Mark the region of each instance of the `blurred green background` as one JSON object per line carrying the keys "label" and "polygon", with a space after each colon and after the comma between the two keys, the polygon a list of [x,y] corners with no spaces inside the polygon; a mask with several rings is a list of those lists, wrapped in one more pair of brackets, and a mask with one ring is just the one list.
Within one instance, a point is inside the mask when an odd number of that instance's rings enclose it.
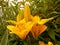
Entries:
{"label": "blurred green background", "polygon": [[[14,0],[15,1],[7,0],[0,0],[0,45],[31,45],[30,43],[34,43],[32,45],[38,45],[38,43],[37,43],[39,40],[45,42],[46,44],[49,40],[50,41],[54,43],[54,45],[58,45],[56,44],[60,45],[60,0],[23,0],[19,2],[20,1]],[[7,28],[6,27],[9,23],[6,22],[6,20],[13,19],[11,20],[15,20],[18,13],[18,12],[24,8],[23,5],[24,7],[24,3],[28,3],[31,9],[31,13],[32,15],[39,14],[39,16],[42,16],[42,18],[50,18],[48,17],[59,16],[54,19],[55,20],[50,21],[46,24],[48,27],[46,31],[39,36],[38,40],[34,40],[33,38],[31,35],[30,39],[31,37],[30,41],[28,37],[28,40],[27,38],[24,40],[22,40],[17,36],[13,34],[9,34],[9,32]],[[31,40],[33,39],[33,41]],[[10,1],[11,1],[11,2],[10,3]]]}

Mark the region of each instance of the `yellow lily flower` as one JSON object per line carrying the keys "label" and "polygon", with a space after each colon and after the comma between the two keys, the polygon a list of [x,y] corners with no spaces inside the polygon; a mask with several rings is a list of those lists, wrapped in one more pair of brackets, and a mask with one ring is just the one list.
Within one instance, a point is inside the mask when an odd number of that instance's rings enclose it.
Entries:
{"label": "yellow lily flower", "polygon": [[[18,14],[16,18],[16,21],[13,20],[9,20],[5,22],[9,22],[13,24],[14,24],[14,26],[12,25],[8,25],[7,27],[11,32],[12,33],[16,34],[18,36],[22,39],[26,39],[25,38],[28,34],[30,31],[34,23],[30,22],[32,21],[27,22],[27,20],[25,18],[21,19],[21,14]],[[27,8],[29,7],[24,6]]]}
{"label": "yellow lily flower", "polygon": [[50,20],[55,19],[52,17],[53,18],[44,19],[40,19],[40,17],[38,16],[33,16],[31,15],[29,6],[25,4],[24,9],[24,17],[25,18],[21,19],[21,14],[18,14],[17,17],[16,21],[10,20],[6,21],[9,22],[10,22],[16,26],[14,26],[8,25],[7,28],[13,33],[17,35],[22,39],[26,39],[25,38],[30,31],[31,31],[32,34],[35,39],[38,38],[39,35],[44,32],[47,28],[47,26],[43,25]]}
{"label": "yellow lily flower", "polygon": [[31,15],[29,6],[27,5],[25,5],[24,12],[24,17],[27,21],[31,21],[35,23],[34,24],[31,30],[31,32],[33,36],[35,39],[38,38],[39,35],[44,32],[47,28],[46,24],[45,26],[44,24],[53,19],[55,18],[53,17],[46,19],[41,19],[41,17],[37,16],[39,15],[33,16]]}
{"label": "yellow lily flower", "polygon": [[32,22],[35,22],[34,26],[32,28],[31,32],[33,36],[35,39],[39,37],[38,36],[44,32],[47,28],[46,24],[45,26],[44,24],[53,19],[55,18],[51,17],[53,18],[43,19],[39,18],[39,16],[34,16],[32,20]]}
{"label": "yellow lily flower", "polygon": [[30,12],[30,9],[28,5],[25,5],[24,12],[24,17],[27,21],[31,21],[35,23],[34,24],[31,30],[31,32],[33,36],[35,39],[38,38],[39,35],[44,32],[47,28],[48,27],[42,24],[44,24],[53,19],[55,18],[51,17],[53,18],[43,19],[39,19],[42,17],[40,17],[36,15],[37,16],[32,16]]}

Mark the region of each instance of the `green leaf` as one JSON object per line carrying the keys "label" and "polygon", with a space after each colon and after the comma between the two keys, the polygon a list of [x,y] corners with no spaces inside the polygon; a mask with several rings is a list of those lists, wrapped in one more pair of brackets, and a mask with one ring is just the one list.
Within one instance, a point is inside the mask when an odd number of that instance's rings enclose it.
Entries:
{"label": "green leaf", "polygon": [[56,20],[56,23],[59,24],[60,24],[60,18],[59,16]]}
{"label": "green leaf", "polygon": [[56,36],[60,37],[59,33],[58,35],[57,33]]}
{"label": "green leaf", "polygon": [[8,30],[6,30],[1,40],[1,41],[0,45],[7,45],[8,41]]}
{"label": "green leaf", "polygon": [[56,33],[55,34],[54,30],[48,30],[48,34],[52,40],[53,39],[55,41],[56,41],[55,37]]}

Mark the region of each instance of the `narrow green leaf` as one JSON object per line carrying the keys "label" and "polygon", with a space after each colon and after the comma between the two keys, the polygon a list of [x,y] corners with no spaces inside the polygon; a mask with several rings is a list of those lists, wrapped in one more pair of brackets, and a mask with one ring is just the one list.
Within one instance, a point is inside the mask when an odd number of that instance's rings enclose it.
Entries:
{"label": "narrow green leaf", "polygon": [[59,33],[58,35],[57,33],[56,36],[60,37]]}
{"label": "narrow green leaf", "polygon": [[8,30],[6,30],[1,40],[1,41],[0,45],[7,45],[8,41]]}
{"label": "narrow green leaf", "polygon": [[55,36],[56,32],[55,34],[54,30],[50,30],[49,29],[48,34],[51,38],[52,39],[55,41],[56,41]]}
{"label": "narrow green leaf", "polygon": [[56,23],[59,24],[60,24],[60,18],[59,16],[56,20]]}

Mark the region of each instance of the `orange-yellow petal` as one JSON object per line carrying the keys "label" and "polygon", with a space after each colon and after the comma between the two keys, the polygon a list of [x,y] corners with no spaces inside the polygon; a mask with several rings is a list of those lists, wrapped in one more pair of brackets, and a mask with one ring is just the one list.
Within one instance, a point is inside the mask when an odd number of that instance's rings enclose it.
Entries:
{"label": "orange-yellow petal", "polygon": [[39,35],[43,33],[47,28],[47,26],[43,25],[35,24],[32,28],[31,32],[34,38],[37,39]]}
{"label": "orange-yellow petal", "polygon": [[34,16],[32,20],[33,22],[38,23],[39,22],[41,17],[40,17],[36,15],[37,16]]}
{"label": "orange-yellow petal", "polygon": [[19,28],[17,28],[17,27],[12,25],[8,25],[7,28],[7,30],[8,28],[11,32],[16,33],[20,32]]}
{"label": "orange-yellow petal", "polygon": [[55,18],[53,17],[46,19],[41,19],[38,23],[42,25],[43,24],[44,24],[53,19]]}
{"label": "orange-yellow petal", "polygon": [[21,19],[21,15],[20,12],[17,16],[17,21],[18,23]]}
{"label": "orange-yellow petal", "polygon": [[25,3],[24,10],[24,17],[26,21],[29,21],[31,19],[31,15],[29,6],[26,4]]}
{"label": "orange-yellow petal", "polygon": [[20,20],[18,23],[17,21],[18,26],[20,24],[25,24],[26,23],[25,19]]}

